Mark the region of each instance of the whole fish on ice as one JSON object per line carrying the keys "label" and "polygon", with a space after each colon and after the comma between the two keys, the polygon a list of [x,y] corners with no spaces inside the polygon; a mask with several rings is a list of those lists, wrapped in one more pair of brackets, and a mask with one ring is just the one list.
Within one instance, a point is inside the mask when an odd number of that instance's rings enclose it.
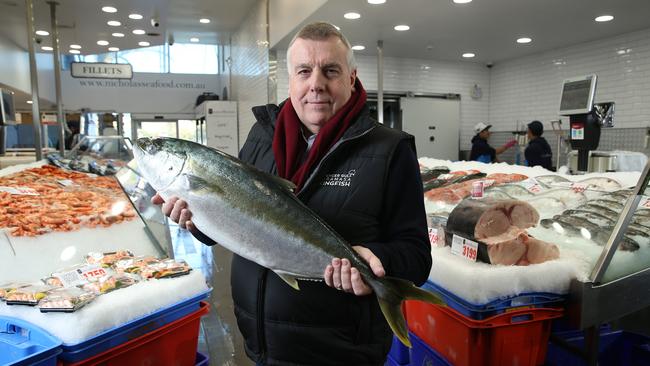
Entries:
{"label": "whole fish on ice", "polygon": [[292,183],[260,171],[224,153],[190,141],[168,138],[139,138],[133,151],[139,171],[154,189],[166,200],[174,195],[186,201],[193,214],[192,221],[199,230],[224,247],[273,271],[293,288],[299,290],[298,279],[322,279],[324,270],[333,258],[347,258],[357,268],[368,285],[373,289],[385,318],[393,331],[403,343],[410,346],[405,322],[401,310],[401,302],[407,298],[438,304],[444,303],[438,296],[415,287],[410,281],[388,277],[377,278],[368,265],[350,245],[297,198],[291,190],[296,187]]}

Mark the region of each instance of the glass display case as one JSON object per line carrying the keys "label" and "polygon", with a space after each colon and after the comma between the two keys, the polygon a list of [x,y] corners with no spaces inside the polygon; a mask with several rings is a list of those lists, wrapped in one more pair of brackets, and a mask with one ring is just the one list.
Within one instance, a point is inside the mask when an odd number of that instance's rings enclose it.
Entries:
{"label": "glass display case", "polygon": [[15,281],[36,281],[55,271],[84,262],[84,256],[90,252],[112,252],[126,248],[137,255],[169,256],[169,235],[166,223],[158,207],[151,205],[150,200],[153,193],[127,164],[132,158],[131,143],[127,138],[112,136],[83,138],[65,158],[53,154],[49,155],[50,165],[38,162],[0,170],[0,256],[3,260],[0,270],[0,283]]}

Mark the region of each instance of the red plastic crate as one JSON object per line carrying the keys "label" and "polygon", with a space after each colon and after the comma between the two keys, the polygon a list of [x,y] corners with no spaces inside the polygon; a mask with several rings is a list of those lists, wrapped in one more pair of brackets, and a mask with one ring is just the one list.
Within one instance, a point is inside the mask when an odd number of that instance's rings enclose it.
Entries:
{"label": "red plastic crate", "polygon": [[198,310],[182,318],[92,357],[76,363],[67,363],[60,360],[58,365],[69,366],[88,366],[92,365],[113,366],[133,365],[182,366],[192,366],[196,363],[198,339],[201,317],[209,312],[209,304],[202,301]]}
{"label": "red plastic crate", "polygon": [[563,316],[563,309],[547,309],[543,308],[516,310],[482,320],[473,320],[448,307],[437,306],[417,301],[406,301],[407,322],[410,330],[442,356],[450,363],[457,366],[512,365],[522,366],[531,365],[542,365],[545,359],[552,319]]}

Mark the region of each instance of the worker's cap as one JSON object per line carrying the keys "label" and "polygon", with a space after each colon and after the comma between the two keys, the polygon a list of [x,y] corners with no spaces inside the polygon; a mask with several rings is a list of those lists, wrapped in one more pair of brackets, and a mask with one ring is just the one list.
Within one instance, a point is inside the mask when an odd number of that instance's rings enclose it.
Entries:
{"label": "worker's cap", "polygon": [[544,130],[543,125],[540,121],[535,120],[531,122],[527,125],[531,132],[534,136],[540,136],[542,135]]}
{"label": "worker's cap", "polygon": [[484,124],[486,123],[478,122],[474,127],[474,131],[478,134],[485,130],[486,130],[492,127],[492,125]]}

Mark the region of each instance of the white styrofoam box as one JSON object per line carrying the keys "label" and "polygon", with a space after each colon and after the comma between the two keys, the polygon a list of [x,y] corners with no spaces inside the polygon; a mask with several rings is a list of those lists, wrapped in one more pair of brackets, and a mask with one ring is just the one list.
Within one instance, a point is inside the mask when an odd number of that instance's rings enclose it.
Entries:
{"label": "white styrofoam box", "polygon": [[254,106],[267,104],[269,99],[268,94],[268,85],[269,65],[266,12],[267,1],[260,1],[252,8],[250,13],[233,35],[231,41],[231,51],[232,65],[231,69],[232,83],[231,99],[238,101],[239,147],[243,145],[255,121],[251,110]]}

